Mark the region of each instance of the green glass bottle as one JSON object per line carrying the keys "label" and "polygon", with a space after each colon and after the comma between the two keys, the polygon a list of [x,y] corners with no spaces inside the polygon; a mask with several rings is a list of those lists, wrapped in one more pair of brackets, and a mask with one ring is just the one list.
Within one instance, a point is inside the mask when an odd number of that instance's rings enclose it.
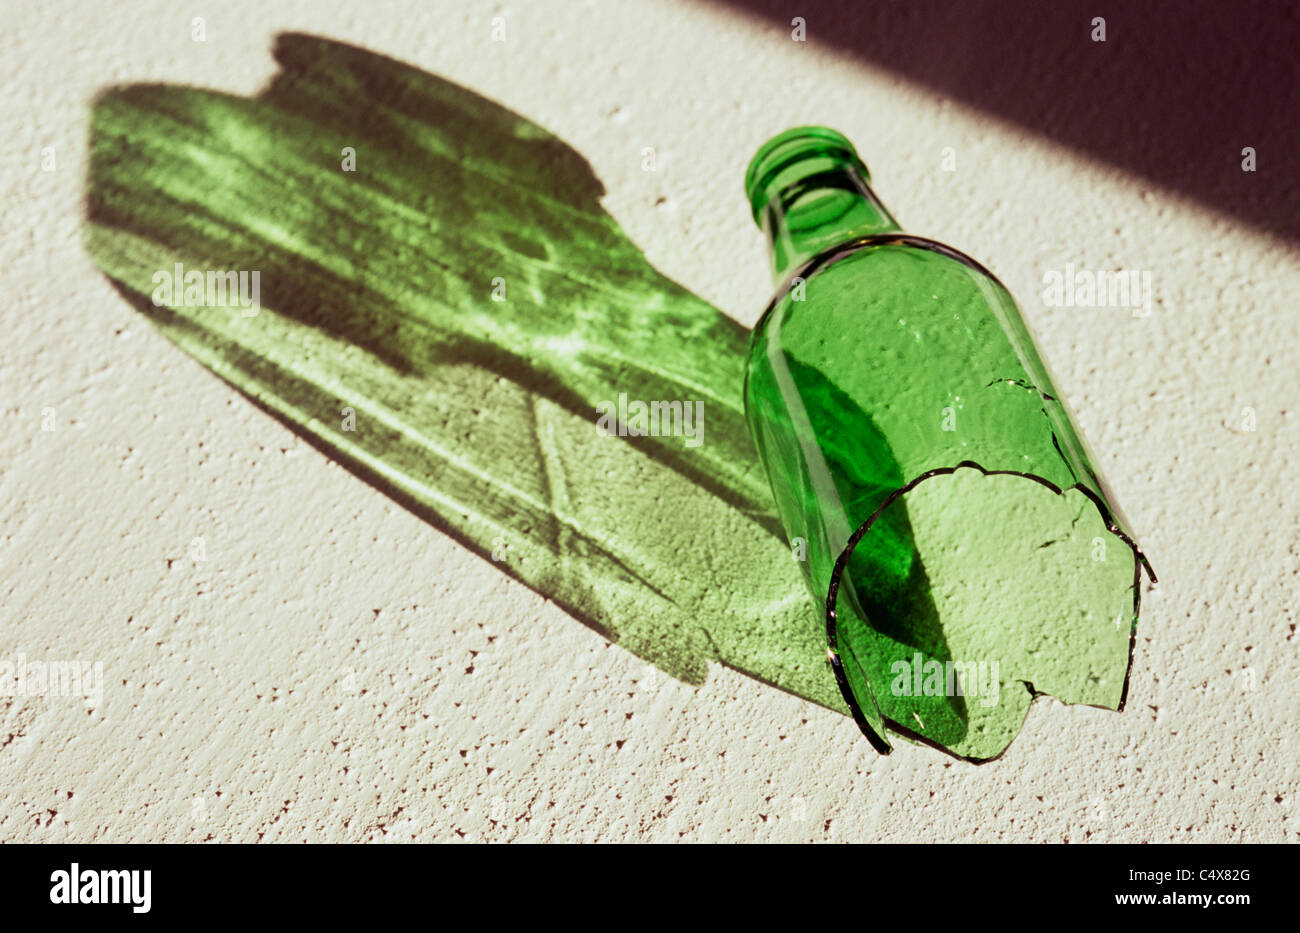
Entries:
{"label": "green glass bottle", "polygon": [[1010,294],[993,275],[967,256],[935,241],[904,234],[868,186],[869,175],[847,138],[824,127],[803,127],[778,135],[761,148],[747,170],[746,187],[754,218],[769,238],[778,288],[750,343],[745,390],[746,414],[787,534],[826,622],[830,662],[853,716],[878,752],[890,751],[886,728],[978,762],[997,756],[1014,737],[1034,696],[1046,692],[1064,701],[1122,709],[1138,612],[1140,567],[1153,577],[1057,392]]}

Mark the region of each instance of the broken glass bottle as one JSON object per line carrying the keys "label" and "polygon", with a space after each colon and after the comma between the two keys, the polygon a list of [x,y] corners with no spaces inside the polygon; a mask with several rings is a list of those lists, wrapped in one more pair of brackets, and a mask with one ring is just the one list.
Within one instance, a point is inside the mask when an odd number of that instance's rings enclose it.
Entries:
{"label": "broken glass bottle", "polygon": [[1141,571],[1151,572],[1041,360],[1012,295],[974,259],[936,241],[903,233],[869,187],[868,173],[848,139],[824,127],[802,127],[785,132],[763,145],[749,166],[745,185],[755,221],[768,235],[778,287],[750,342],[745,389],[746,414],[787,535],[826,622],[829,661],[851,714],[877,751],[890,752],[890,730],[977,762],[999,755],[1015,736],[1034,697],[1045,692],[1065,702],[1123,709],[1138,613]]}

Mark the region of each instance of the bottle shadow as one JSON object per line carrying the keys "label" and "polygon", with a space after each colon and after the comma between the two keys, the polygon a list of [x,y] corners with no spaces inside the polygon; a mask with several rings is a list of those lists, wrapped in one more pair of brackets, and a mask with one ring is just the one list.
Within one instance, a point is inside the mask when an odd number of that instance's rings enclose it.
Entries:
{"label": "bottle shadow", "polygon": [[[582,156],[540,126],[449,81],[353,46],[303,34],[284,34],[274,46],[279,72],[264,92],[250,99],[184,86],[145,84],[110,88],[93,106],[85,238],[87,250],[121,295],[164,334],[269,414],[379,490],[600,633],[685,683],[701,684],[711,661],[831,709],[846,710],[826,666],[823,633],[773,509],[770,490],[750,437],[741,401],[748,330],[655,270],[598,203],[604,189]],[[703,414],[692,427],[670,418],[670,430],[606,434],[597,429],[597,407],[619,411],[638,402],[676,403]],[[186,293],[186,270],[257,272],[257,308],[214,306],[210,292]],[[156,302],[155,288],[175,269],[176,301]]]}

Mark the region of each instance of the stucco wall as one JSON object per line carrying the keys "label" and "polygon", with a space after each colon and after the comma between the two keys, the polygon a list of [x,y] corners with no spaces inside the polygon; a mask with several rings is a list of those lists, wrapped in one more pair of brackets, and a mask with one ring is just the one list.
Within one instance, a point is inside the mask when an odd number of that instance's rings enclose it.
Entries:
{"label": "stucco wall", "polygon": [[[1294,245],[1121,170],[900,78],[819,40],[815,17],[802,44],[771,22],[703,2],[464,4],[238,2],[202,11],[161,2],[6,4],[0,26],[6,93],[0,107],[5,217],[0,393],[0,657],[103,662],[103,698],[0,696],[0,838],[8,840],[797,840],[1295,841],[1298,521],[1294,495],[1300,270]],[[252,95],[272,75],[271,37],[291,28],[356,43],[464,84],[547,127],[584,155],[606,187],[605,206],[661,271],[747,325],[755,321],[770,289],[766,252],[740,189],[745,164],[761,141],[792,124],[828,123],[856,141],[881,196],[907,229],[966,249],[1010,287],[1162,581],[1147,592],[1127,712],[1119,714],[1040,700],[1005,757],[977,768],[908,744],[880,759],[847,718],[720,668],[699,688],[682,685],[617,647],[377,493],[257,410],[151,329],[115,292],[80,247],[88,110],[94,92],[110,84],[159,80]],[[1149,270],[1156,299],[1150,311],[1045,307],[1042,275],[1065,268]],[[1238,152],[1187,153],[1238,168]],[[205,15],[206,42],[190,40],[193,15]],[[492,17],[505,16],[506,42],[492,42]],[[643,172],[643,148],[656,148],[657,172]]]}

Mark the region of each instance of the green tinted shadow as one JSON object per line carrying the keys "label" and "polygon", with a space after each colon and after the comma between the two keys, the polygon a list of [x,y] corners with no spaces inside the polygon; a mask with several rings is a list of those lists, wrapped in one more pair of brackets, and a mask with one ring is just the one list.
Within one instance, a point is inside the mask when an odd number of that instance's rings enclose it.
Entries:
{"label": "green tinted shadow", "polygon": [[[252,99],[178,86],[135,85],[110,89],[93,106],[86,249],[120,292],[168,338],[258,405],[378,489],[610,639],[686,683],[701,684],[712,661],[834,710],[848,711],[827,665],[824,628],[777,522],[770,490],[744,420],[741,396],[749,331],[653,269],[599,204],[603,188],[582,156],[539,126],[455,84],[359,48],[291,33],[277,40],[278,75],[265,92]],[[881,520],[877,539],[890,545],[853,566],[884,636],[933,660],[952,657],[941,631],[890,630],[892,605],[905,605],[904,617],[933,619],[929,578],[916,554],[905,503]],[[921,703],[931,720],[921,735],[958,754],[985,758],[1015,737],[1030,697],[1024,682],[1052,683],[1043,670],[1068,671],[1072,658],[1038,658],[1038,669],[1018,671],[1007,702],[980,712],[978,734],[967,740],[969,705],[960,698],[886,699],[885,712],[910,728]],[[153,298],[157,274],[179,263],[187,270],[258,270],[260,311]],[[609,436],[596,429],[597,407],[620,398],[703,405],[699,436]],[[903,477],[889,453],[865,435],[846,439],[846,457],[873,448],[862,491],[875,495]],[[355,171],[342,170],[345,146],[355,150]]]}

